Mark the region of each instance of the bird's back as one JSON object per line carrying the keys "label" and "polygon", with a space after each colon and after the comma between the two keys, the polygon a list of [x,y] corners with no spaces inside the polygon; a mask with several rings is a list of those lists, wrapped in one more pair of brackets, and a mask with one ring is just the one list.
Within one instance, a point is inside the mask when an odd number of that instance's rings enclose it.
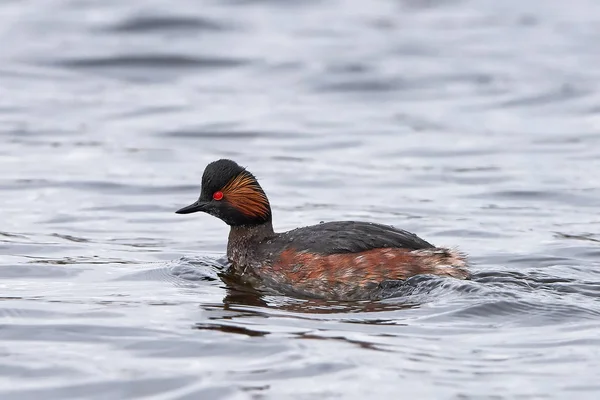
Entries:
{"label": "bird's back", "polygon": [[295,229],[278,235],[272,242],[275,246],[292,247],[297,251],[303,251],[326,255],[336,254],[355,253],[381,248],[395,248],[413,250],[426,249],[436,247],[410,232],[385,225],[373,223],[352,221],[334,221]]}

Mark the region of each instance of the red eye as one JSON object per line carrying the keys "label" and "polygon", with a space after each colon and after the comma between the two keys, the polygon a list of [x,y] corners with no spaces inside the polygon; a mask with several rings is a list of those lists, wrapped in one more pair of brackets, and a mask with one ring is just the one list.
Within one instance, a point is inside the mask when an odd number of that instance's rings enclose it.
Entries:
{"label": "red eye", "polygon": [[222,199],[223,197],[223,193],[220,191],[218,191],[213,194],[213,199],[218,201]]}

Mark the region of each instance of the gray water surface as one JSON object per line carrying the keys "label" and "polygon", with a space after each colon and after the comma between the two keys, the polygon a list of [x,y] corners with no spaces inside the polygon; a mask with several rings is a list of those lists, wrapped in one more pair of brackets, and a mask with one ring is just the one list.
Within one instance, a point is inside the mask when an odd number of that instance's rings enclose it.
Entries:
{"label": "gray water surface", "polygon": [[[44,0],[0,2],[0,399],[377,399],[597,399],[600,392],[600,2],[593,0],[396,0],[282,1],[255,0],[191,1]],[[372,303],[329,303],[274,296],[263,297],[229,288],[216,276],[223,264],[228,227],[208,215],[180,216],[173,212],[197,198],[203,166],[220,157],[232,158],[257,175],[271,202],[277,231],[330,220],[357,219],[396,225],[438,245],[456,247],[470,254],[474,279],[468,282],[422,277],[408,281],[400,298]]]}

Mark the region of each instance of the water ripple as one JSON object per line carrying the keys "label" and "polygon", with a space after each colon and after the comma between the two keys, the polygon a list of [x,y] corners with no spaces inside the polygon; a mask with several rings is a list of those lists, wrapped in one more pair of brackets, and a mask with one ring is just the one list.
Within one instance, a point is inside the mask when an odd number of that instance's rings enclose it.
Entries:
{"label": "water ripple", "polygon": [[231,58],[210,56],[200,57],[196,56],[147,54],[148,55],[139,54],[137,55],[121,55],[109,57],[93,57],[64,59],[57,63],[58,65],[70,68],[79,69],[141,69],[145,70],[154,69],[163,69],[167,70],[180,69],[196,69],[205,68],[214,69],[231,68],[249,64],[251,60],[246,60]]}
{"label": "water ripple", "polygon": [[212,19],[205,18],[197,16],[193,17],[182,15],[138,15],[127,19],[106,29],[113,33],[144,34],[154,32],[161,33],[173,31],[176,32],[196,32],[200,31],[215,32],[225,31],[231,29],[225,23]]}

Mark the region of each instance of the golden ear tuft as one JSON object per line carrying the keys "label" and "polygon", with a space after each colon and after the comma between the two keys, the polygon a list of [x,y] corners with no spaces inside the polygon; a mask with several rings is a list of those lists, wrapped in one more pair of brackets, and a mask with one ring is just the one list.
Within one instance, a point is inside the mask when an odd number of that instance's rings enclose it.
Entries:
{"label": "golden ear tuft", "polygon": [[249,217],[255,217],[264,218],[269,215],[269,204],[266,196],[254,177],[250,174],[246,172],[242,172],[234,178],[229,181],[221,190],[224,195],[224,199],[230,203],[234,207],[244,214]]}

